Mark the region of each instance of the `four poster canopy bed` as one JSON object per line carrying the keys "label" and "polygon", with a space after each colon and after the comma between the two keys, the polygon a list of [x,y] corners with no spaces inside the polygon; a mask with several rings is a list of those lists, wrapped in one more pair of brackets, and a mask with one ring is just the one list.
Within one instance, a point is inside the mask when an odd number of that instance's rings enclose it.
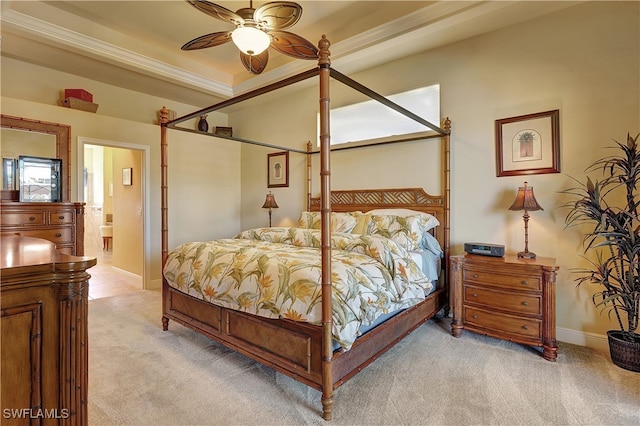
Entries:
{"label": "four poster canopy bed", "polygon": [[[329,67],[329,41],[323,36],[318,45],[318,67],[295,76],[170,121],[166,108],[161,111],[163,306],[163,330],[172,320],[322,392],[323,418],[329,421],[333,415],[333,391],[421,324],[443,309],[448,314],[449,208],[449,165],[450,123],[447,118],[443,129],[421,118]],[[320,151],[312,152],[309,144],[306,151],[230,137],[223,138],[307,155],[307,209],[302,213],[297,227],[262,228],[243,231],[234,238],[205,242],[190,242],[168,250],[168,129],[197,132],[177,124],[312,77],[319,77],[320,119]],[[330,81],[332,77],[429,128],[442,147],[440,160],[442,195],[433,196],[418,188],[349,190],[331,191],[330,186],[329,156],[331,151],[329,117]],[[311,156],[320,153],[320,197],[313,198],[311,192]]]}

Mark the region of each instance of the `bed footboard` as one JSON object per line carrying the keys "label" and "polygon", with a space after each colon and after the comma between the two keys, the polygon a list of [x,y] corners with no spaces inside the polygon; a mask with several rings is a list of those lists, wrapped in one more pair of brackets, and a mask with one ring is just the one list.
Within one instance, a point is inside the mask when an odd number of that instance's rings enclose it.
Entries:
{"label": "bed footboard", "polygon": [[[163,288],[163,330],[167,330],[170,319],[212,339],[257,361],[318,390],[322,390],[321,336],[321,327],[309,324],[283,319],[267,319],[213,305],[178,291],[165,284]],[[446,306],[446,289],[439,289],[427,297],[423,302],[396,315],[360,337],[349,351],[336,350],[332,362],[332,376],[333,389],[337,388],[380,356],[424,322],[432,317]]]}

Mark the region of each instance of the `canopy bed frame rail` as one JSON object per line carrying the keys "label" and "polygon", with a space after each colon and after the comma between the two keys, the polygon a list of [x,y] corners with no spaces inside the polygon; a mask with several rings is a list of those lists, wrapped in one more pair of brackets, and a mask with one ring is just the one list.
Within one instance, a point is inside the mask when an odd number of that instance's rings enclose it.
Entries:
{"label": "canopy bed frame rail", "polygon": [[[267,319],[209,304],[172,288],[163,276],[163,329],[167,330],[170,319],[322,392],[322,415],[327,421],[332,418],[334,401],[333,396],[334,390],[385,352],[417,327],[447,306],[448,270],[447,261],[437,289],[422,302],[397,314],[357,339],[349,351],[334,350],[331,332],[332,324],[331,246],[330,219],[331,211],[364,211],[376,208],[410,208],[434,214],[441,223],[435,234],[445,252],[445,260],[449,256],[450,142],[450,120],[446,120],[444,129],[440,128],[332,69],[330,65],[329,41],[323,35],[318,44],[318,68],[314,69],[173,120],[169,120],[167,108],[160,110],[161,140],[161,180],[162,262],[163,269],[169,253],[168,234],[168,129],[201,133],[208,136],[221,137],[178,126],[182,122],[314,76],[319,78],[320,146],[320,198],[307,197],[308,207],[321,212],[322,294],[322,325],[318,326],[284,319]],[[443,196],[431,197],[420,189],[330,191],[330,134],[329,111],[331,76],[435,131],[435,137],[443,139],[442,168]],[[305,151],[231,137],[221,138],[311,155],[309,148]],[[308,160],[308,173],[312,169]]]}

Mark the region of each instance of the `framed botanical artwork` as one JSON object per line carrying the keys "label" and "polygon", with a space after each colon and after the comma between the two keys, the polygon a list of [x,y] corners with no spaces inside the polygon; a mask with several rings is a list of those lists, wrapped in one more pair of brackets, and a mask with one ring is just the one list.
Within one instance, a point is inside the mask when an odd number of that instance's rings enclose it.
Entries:
{"label": "framed botanical artwork", "polygon": [[542,112],[496,120],[495,125],[496,149],[496,168],[498,177],[536,174],[555,173],[560,173],[559,140],[559,110]]}
{"label": "framed botanical artwork", "polygon": [[286,151],[274,153],[268,154],[268,161],[267,165],[268,173],[268,188],[279,187],[289,187],[289,152]]}
{"label": "framed botanical artwork", "polygon": [[125,186],[131,186],[132,184],[132,168],[123,168],[122,171],[122,184]]}

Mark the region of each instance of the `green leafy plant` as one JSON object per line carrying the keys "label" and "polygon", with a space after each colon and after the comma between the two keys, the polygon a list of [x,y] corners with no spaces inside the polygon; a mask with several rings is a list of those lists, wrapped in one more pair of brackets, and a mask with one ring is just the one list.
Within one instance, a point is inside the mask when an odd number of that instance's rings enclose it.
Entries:
{"label": "green leafy plant", "polygon": [[566,217],[566,226],[588,225],[590,230],[584,235],[583,242],[586,252],[595,252],[595,260],[589,260],[591,267],[575,270],[579,276],[576,280],[578,286],[586,283],[596,285],[599,290],[592,295],[593,303],[611,318],[615,316],[625,341],[640,342],[640,337],[637,333],[640,308],[640,220],[638,213],[640,202],[640,194],[637,187],[640,182],[640,153],[638,145],[638,135],[634,138],[628,134],[626,144],[615,141],[616,145],[610,148],[617,150],[615,154],[596,161],[587,167],[585,174],[601,170],[603,179],[594,181],[587,176],[586,185],[579,182],[580,186],[562,191],[576,198],[563,206],[570,209]]}

